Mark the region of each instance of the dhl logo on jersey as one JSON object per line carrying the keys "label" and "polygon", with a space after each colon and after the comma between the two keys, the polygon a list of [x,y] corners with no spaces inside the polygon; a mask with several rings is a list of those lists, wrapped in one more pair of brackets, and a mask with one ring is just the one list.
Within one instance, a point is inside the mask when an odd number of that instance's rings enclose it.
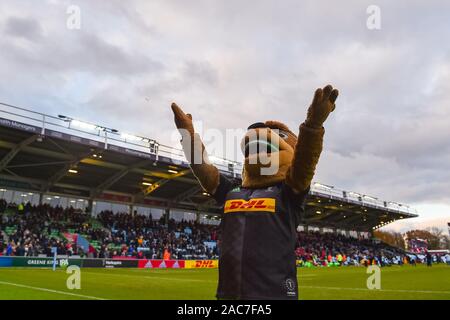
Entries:
{"label": "dhl logo on jersey", "polygon": [[238,199],[226,200],[224,208],[224,213],[241,212],[252,212],[259,211],[270,212],[275,213],[275,198],[255,198],[247,201],[243,199]]}

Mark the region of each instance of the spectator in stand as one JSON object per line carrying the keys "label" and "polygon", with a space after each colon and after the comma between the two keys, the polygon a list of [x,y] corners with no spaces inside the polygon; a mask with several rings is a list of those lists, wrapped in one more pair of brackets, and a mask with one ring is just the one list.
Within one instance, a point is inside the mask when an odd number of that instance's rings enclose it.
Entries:
{"label": "spectator in stand", "polygon": [[448,263],[446,264],[450,266],[450,255],[448,252],[445,256],[445,262]]}
{"label": "spectator in stand", "polygon": [[9,242],[11,243],[8,243],[8,245],[6,249],[6,254],[4,255],[8,256],[12,256],[14,252],[13,242]]}
{"label": "spectator in stand", "polygon": [[426,254],[426,258],[427,266],[430,267],[432,266],[432,259],[433,259],[431,254],[428,252]]}
{"label": "spectator in stand", "polygon": [[3,199],[0,199],[0,213],[3,213],[6,209],[8,207],[8,203]]}
{"label": "spectator in stand", "polygon": [[163,259],[166,260],[170,260],[171,256],[170,252],[168,248],[167,247],[164,251],[164,254]]}

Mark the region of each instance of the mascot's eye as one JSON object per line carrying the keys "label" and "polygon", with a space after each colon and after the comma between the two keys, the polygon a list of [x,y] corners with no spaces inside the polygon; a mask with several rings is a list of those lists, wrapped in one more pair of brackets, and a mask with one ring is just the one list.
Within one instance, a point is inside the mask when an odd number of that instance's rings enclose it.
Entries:
{"label": "mascot's eye", "polygon": [[279,132],[278,134],[282,139],[286,140],[288,138],[288,134],[284,132]]}

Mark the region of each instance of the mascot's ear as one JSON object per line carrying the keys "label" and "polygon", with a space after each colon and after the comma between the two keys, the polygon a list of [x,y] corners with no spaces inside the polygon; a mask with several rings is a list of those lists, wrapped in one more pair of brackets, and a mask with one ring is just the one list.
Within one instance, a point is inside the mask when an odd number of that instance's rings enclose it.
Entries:
{"label": "mascot's ear", "polygon": [[264,123],[262,122],[259,122],[255,123],[251,125],[247,128],[247,130],[259,128],[265,128],[269,127]]}

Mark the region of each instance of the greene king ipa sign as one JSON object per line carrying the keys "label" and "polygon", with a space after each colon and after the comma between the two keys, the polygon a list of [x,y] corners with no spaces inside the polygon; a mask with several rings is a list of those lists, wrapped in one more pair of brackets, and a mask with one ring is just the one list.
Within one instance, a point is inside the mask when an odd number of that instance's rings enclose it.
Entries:
{"label": "greene king ipa sign", "polygon": [[[29,267],[53,267],[53,258],[35,258],[19,257],[15,257],[12,261],[12,266]],[[56,258],[56,265],[60,267],[66,267],[70,265],[74,265],[81,266],[81,259],[74,259],[60,258]]]}

